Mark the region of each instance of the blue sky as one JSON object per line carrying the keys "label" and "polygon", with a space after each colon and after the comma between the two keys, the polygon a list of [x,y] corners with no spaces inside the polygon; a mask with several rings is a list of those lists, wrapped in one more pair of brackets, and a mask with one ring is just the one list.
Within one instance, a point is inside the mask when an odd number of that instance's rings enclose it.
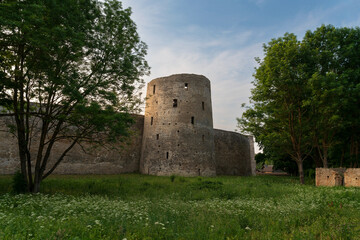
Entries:
{"label": "blue sky", "polygon": [[124,7],[131,7],[133,12],[132,18],[138,26],[138,31],[141,38],[149,47],[147,59],[151,69],[151,75],[145,78],[146,83],[155,78],[180,73],[190,73],[201,74],[210,79],[212,86],[212,96],[214,127],[233,131],[236,127],[236,117],[241,117],[243,110],[240,104],[249,102],[250,91],[252,84],[254,69],[256,65],[254,58],[263,56],[262,45],[274,38],[282,36],[287,32],[295,33],[301,40],[307,30],[314,30],[322,24],[331,24],[337,27],[351,27],[360,26],[360,0],[354,0],[262,0],[141,0],[123,0]]}

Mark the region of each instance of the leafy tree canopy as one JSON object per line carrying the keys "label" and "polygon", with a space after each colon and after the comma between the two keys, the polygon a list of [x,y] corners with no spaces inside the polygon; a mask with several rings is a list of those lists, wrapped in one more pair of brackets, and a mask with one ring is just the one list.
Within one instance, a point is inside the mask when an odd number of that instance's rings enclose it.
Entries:
{"label": "leafy tree canopy", "polygon": [[[264,59],[257,59],[259,65],[254,74],[254,89],[252,89],[251,104],[238,121],[240,129],[252,133],[267,155],[277,162],[282,159],[287,159],[286,155],[297,163],[300,179],[303,184],[303,161],[308,158],[315,160],[320,159],[324,167],[328,167],[328,158],[339,145],[343,146],[343,153],[350,149],[350,154],[355,156],[352,166],[358,164],[359,137],[360,83],[360,65],[359,61],[360,47],[360,28],[336,28],[330,25],[324,25],[313,31],[308,31],[302,41],[298,41],[295,35],[287,33],[282,37],[272,40],[264,46]],[[335,165],[342,165],[342,159],[340,163]]]}
{"label": "leafy tree canopy", "polygon": [[[136,25],[131,19],[131,8],[123,9],[121,3],[115,0],[100,1],[92,0],[35,0],[19,1],[5,0],[0,3],[0,104],[2,108],[1,116],[6,117],[18,140],[21,169],[31,191],[38,192],[41,180],[50,174],[74,145],[85,141],[102,143],[109,140],[114,141],[127,134],[127,130],[132,121],[129,113],[138,111],[141,100],[137,90],[143,85],[142,77],[150,72],[145,57],[148,48],[140,39],[136,29]],[[55,142],[62,139],[70,140],[69,146],[53,167],[48,165],[48,159]],[[29,153],[35,138],[37,139],[36,154]],[[35,167],[35,176],[32,176],[32,162]]]}

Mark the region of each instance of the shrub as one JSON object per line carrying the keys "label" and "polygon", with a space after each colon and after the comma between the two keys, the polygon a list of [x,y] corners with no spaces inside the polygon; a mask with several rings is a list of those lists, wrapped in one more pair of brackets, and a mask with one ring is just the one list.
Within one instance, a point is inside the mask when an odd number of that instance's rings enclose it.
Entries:
{"label": "shrub", "polygon": [[17,171],[13,177],[12,182],[12,191],[16,194],[24,193],[27,192],[27,183],[24,178],[24,175],[19,171]]}
{"label": "shrub", "polygon": [[171,175],[170,178],[171,182],[174,182],[175,178],[175,175]]}

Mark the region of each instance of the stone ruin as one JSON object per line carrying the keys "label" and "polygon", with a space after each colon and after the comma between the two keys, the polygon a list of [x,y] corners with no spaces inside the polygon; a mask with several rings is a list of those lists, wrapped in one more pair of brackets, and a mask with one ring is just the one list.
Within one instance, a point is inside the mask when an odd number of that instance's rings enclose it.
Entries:
{"label": "stone ruin", "polygon": [[360,187],[360,168],[316,168],[316,186],[335,186],[356,187]]}

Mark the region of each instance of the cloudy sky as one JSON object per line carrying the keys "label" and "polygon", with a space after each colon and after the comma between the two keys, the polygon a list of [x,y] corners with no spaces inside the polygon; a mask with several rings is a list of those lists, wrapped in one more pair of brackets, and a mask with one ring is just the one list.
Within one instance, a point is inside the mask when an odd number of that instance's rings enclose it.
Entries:
{"label": "cloudy sky", "polygon": [[232,131],[236,129],[236,117],[241,117],[243,110],[241,103],[248,103],[253,80],[252,75],[256,66],[254,58],[263,56],[262,45],[277,37],[283,36],[285,32],[295,33],[301,40],[307,30],[314,30],[322,24],[331,24],[337,27],[354,27],[360,25],[360,0],[354,0],[126,0],[122,2],[125,7],[131,7],[133,12],[133,19],[137,25],[140,37],[149,47],[147,59],[151,69],[151,75],[145,78],[146,83],[155,78],[180,73],[190,73],[201,74],[209,78],[212,84],[212,96],[214,127]]}

